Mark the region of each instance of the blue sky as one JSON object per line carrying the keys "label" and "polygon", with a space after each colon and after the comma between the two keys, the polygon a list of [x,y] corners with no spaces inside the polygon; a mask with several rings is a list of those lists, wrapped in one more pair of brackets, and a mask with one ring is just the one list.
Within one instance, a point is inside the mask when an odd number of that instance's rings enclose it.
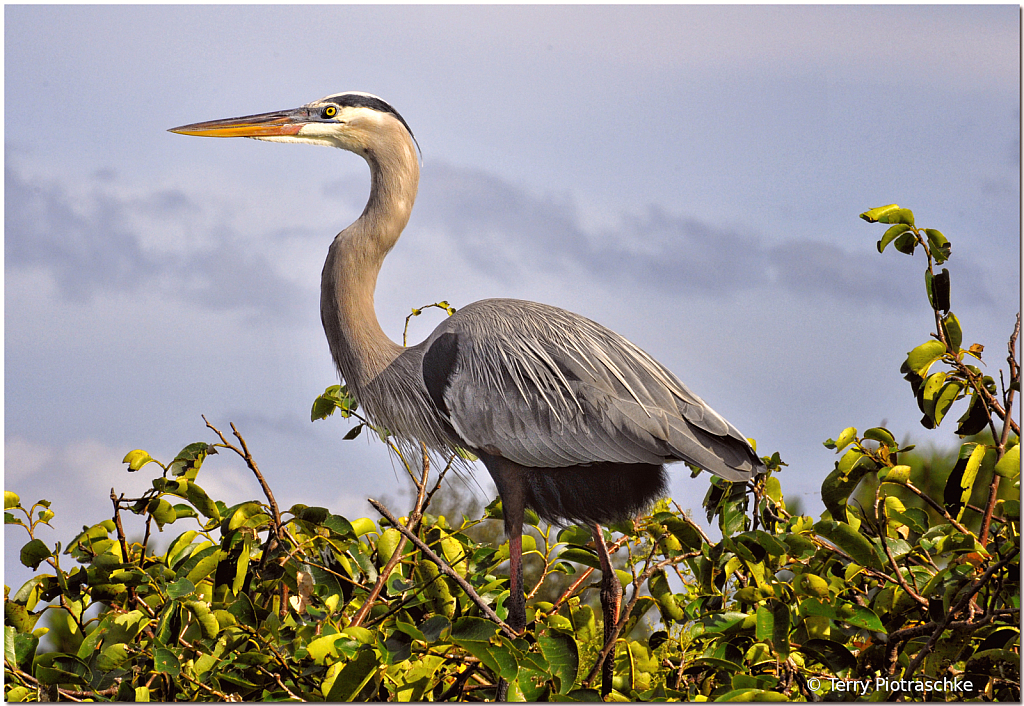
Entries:
{"label": "blue sky", "polygon": [[[199,417],[241,428],[282,504],[320,504],[354,517],[372,513],[364,498],[396,493],[401,481],[379,443],[342,441],[347,422],[309,422],[312,399],[336,379],[318,316],[320,269],[332,236],[360,214],[368,189],[368,169],[354,154],[244,140],[199,140],[165,132],[184,123],[293,107],[344,89],[375,92],[401,111],[424,150],[420,197],[405,235],[385,264],[377,295],[378,317],[396,340],[410,308],[445,299],[457,307],[485,297],[516,297],[560,305],[608,325],[650,352],[767,452],[778,450],[786,461],[783,489],[816,512],[819,486],[835,459],[820,443],[850,424],[863,429],[885,421],[896,434],[953,445],[952,428],[929,437],[898,370],[906,351],[927,339],[929,316],[922,289],[923,259],[874,252],[880,230],[856,218],[869,207],[897,202],[953,240],[953,302],[968,339],[1002,351],[1018,306],[1020,279],[1019,6],[449,6],[10,6],[5,7],[5,486],[29,502],[45,496],[55,503],[59,539],[108,512],[110,487],[140,493],[149,479],[125,473],[120,458],[136,447],[168,460],[191,440],[213,440]],[[204,484],[230,501],[259,497],[259,488],[241,465],[222,455],[205,474]],[[685,507],[697,509],[707,484],[676,471],[672,494]],[[418,341],[439,321],[425,316],[410,328]],[[493,492],[480,468],[481,496]]]}

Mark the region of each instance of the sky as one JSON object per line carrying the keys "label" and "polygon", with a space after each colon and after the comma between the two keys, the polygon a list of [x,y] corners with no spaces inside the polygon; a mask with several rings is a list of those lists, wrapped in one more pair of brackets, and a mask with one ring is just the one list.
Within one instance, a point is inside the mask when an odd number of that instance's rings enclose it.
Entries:
{"label": "sky", "polygon": [[[931,319],[923,288],[924,259],[874,250],[883,228],[857,218],[870,207],[897,202],[952,240],[953,307],[969,341],[985,344],[997,366],[1020,304],[1020,31],[1018,6],[62,6],[6,5],[5,9],[4,485],[28,503],[47,497],[57,514],[46,540],[68,542],[83,525],[109,516],[111,486],[131,497],[149,487],[151,473],[127,474],[121,458],[138,447],[167,462],[190,441],[216,441],[201,419],[241,430],[281,505],[321,505],[351,517],[373,516],[366,497],[401,498],[402,479],[380,442],[341,440],[351,424],[339,418],[310,423],[312,400],[337,379],[319,321],[319,275],[330,239],[359,215],[368,192],[368,169],[356,155],[316,147],[186,137],[165,131],[181,124],[288,108],[349,89],[379,94],[403,115],[423,148],[420,193],[411,221],[380,275],[375,307],[384,328],[397,341],[411,308],[445,299],[457,308],[484,297],[513,297],[555,304],[603,323],[651,353],[767,453],[781,453],[783,491],[817,515],[820,485],[836,459],[821,443],[846,427],[885,424],[899,437],[952,448],[953,426],[928,434],[899,368],[908,350],[927,340]],[[229,503],[261,497],[257,482],[239,461],[224,454],[207,462],[200,484]],[[670,489],[682,507],[698,510],[708,482],[677,468]],[[29,575],[16,560],[23,536],[5,534],[7,584],[16,586]],[[488,501],[495,493],[482,466],[462,489]],[[433,309],[410,325],[410,341],[422,340],[443,316]]]}

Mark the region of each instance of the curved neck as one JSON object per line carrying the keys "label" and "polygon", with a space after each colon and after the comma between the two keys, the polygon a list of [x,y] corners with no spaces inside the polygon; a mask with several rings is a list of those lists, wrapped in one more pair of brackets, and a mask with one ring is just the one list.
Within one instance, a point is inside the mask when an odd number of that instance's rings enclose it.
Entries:
{"label": "curved neck", "polygon": [[374,307],[374,292],[379,271],[384,258],[397,241],[409,219],[418,188],[419,167],[414,146],[406,130],[398,125],[394,132],[361,152],[370,167],[371,189],[367,205],[359,219],[339,234],[331,245],[322,275],[321,317],[335,363],[341,375],[358,399],[360,390],[384,370],[402,352],[402,347],[391,341],[379,326]]}

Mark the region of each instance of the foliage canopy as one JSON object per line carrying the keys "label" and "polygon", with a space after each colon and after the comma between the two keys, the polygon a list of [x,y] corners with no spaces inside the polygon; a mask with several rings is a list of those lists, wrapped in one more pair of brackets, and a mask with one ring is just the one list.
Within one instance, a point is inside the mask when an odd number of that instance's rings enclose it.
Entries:
{"label": "foliage canopy", "polygon": [[[529,514],[523,553],[532,558],[527,632],[514,636],[506,624],[508,546],[474,540],[474,528],[502,516],[498,499],[475,518],[431,514],[431,504],[453,462],[433,475],[428,460],[401,458],[417,492],[407,516],[349,519],[321,507],[298,505],[282,511],[237,428],[230,437],[206,422],[216,440],[190,444],[166,464],[137,449],[123,459],[132,473],[157,469],[151,489],[136,499],[111,492],[112,513],[67,543],[49,546],[34,535],[55,516],[45,499],[25,508],[17,494],[5,490],[5,521],[28,532],[19,560],[39,573],[15,592],[5,586],[5,699],[10,700],[484,700],[493,698],[499,678],[508,682],[510,699],[530,700],[705,700],[991,699],[1020,701],[1019,427],[1011,416],[1021,380],[1015,350],[1019,314],[999,383],[982,369],[984,346],[968,341],[953,311],[949,270],[951,244],[939,230],[916,227],[912,211],[894,205],[868,210],[861,218],[888,225],[876,248],[926,256],[925,287],[935,329],[901,364],[927,429],[937,428],[955,409],[962,442],[951,469],[926,468],[886,428],[846,429],[824,443],[839,457],[820,488],[826,511],[817,519],[788,511],[778,476],[785,465],[777,452],[764,457],[769,472],[747,485],[712,479],[702,506],[722,537],[717,542],[679,508],[663,501],[637,520],[612,527],[601,540],[615,553],[627,592],[616,637],[605,645],[596,599],[598,561],[589,529],[548,527]],[[199,482],[220,451],[240,455],[261,483],[265,497],[231,506],[208,495]],[[313,405],[314,420],[336,413],[356,421],[346,439],[368,428],[390,444],[386,430],[372,428],[343,387],[332,386]],[[165,551],[153,550],[153,527],[174,534]],[[124,524],[131,514],[142,527],[140,540],[130,540]],[[602,659],[614,660],[613,683],[600,684]],[[48,630],[52,649],[39,648]]]}

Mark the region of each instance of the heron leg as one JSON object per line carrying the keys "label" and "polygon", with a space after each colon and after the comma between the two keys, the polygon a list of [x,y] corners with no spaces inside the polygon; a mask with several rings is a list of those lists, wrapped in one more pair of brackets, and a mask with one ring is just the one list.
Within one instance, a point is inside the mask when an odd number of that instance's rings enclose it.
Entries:
{"label": "heron leg", "polygon": [[504,530],[509,542],[510,559],[510,591],[508,624],[516,633],[522,633],[526,626],[525,598],[522,563],[522,535],[525,505],[525,486],[524,469],[516,464],[499,456],[482,453],[481,457],[497,487],[501,499],[504,519]]}
{"label": "heron leg", "polygon": [[[603,611],[605,644],[613,639],[620,614],[623,591],[622,586],[612,565],[611,558],[603,538],[603,533],[600,525],[595,523],[592,527],[602,573],[600,596]],[[614,650],[607,657],[602,667],[602,686],[601,691],[602,697],[610,694],[614,672]]]}
{"label": "heron leg", "polygon": [[526,600],[524,588],[522,556],[522,530],[524,510],[522,503],[522,494],[508,493],[508,497],[503,497],[503,509],[505,521],[505,531],[509,541],[510,563],[510,599],[508,621],[509,626],[517,633],[521,634],[526,628]]}
{"label": "heron leg", "polygon": [[[525,481],[522,468],[504,458],[487,454],[480,455],[496,485],[501,498],[504,518],[504,530],[509,542],[510,580],[510,592],[507,624],[518,634],[523,634],[526,626],[526,599],[524,589],[522,561],[522,534],[525,504]],[[496,691],[496,702],[508,701],[508,682],[499,678]]]}

